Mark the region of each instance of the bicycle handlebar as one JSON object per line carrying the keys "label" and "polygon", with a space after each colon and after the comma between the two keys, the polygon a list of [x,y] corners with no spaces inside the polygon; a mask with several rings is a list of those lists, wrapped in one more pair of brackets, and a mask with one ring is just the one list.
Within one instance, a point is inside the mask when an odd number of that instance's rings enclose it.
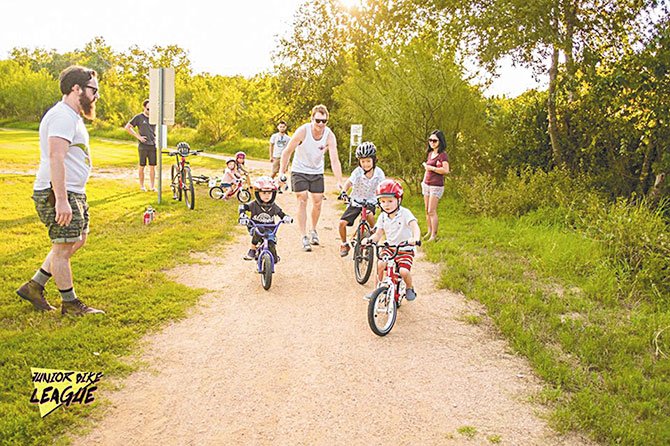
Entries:
{"label": "bicycle handlebar", "polygon": [[197,155],[197,154],[202,152],[204,150],[192,150],[187,153],[183,154],[177,151],[161,151],[162,154],[167,154],[170,156],[184,156],[184,157],[192,155]]}

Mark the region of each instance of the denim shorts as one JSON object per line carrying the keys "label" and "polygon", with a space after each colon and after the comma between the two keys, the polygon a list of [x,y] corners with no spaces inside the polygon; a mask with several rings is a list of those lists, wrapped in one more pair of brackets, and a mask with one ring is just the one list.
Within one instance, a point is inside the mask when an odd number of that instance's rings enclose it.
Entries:
{"label": "denim shorts", "polygon": [[442,198],[444,191],[444,186],[432,186],[428,185],[423,182],[421,183],[422,191],[422,195],[425,196],[436,196],[438,199]]}

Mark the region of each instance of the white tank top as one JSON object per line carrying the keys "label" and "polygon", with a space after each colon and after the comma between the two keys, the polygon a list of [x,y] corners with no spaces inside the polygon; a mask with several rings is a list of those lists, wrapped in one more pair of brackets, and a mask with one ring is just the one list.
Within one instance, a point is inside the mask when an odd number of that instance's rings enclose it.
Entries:
{"label": "white tank top", "polygon": [[331,131],[327,126],[322,136],[319,140],[315,140],[312,134],[312,127],[311,123],[307,123],[299,128],[296,133],[305,127],[305,138],[296,149],[291,170],[293,172],[308,174],[324,174],[324,158],[327,148],[327,140]]}

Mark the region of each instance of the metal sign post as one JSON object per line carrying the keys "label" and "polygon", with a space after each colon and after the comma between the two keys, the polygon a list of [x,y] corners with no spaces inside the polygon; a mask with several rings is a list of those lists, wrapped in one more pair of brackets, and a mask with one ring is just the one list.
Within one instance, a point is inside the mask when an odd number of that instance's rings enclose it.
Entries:
{"label": "metal sign post", "polygon": [[352,165],[352,149],[360,144],[362,140],[363,124],[352,124],[351,126],[350,141],[349,161],[349,165],[350,169]]}
{"label": "metal sign post", "polygon": [[157,198],[160,205],[162,198],[162,150],[167,147],[167,125],[174,125],[175,107],[174,68],[150,68],[150,110],[149,123],[157,126],[157,137],[158,179]]}

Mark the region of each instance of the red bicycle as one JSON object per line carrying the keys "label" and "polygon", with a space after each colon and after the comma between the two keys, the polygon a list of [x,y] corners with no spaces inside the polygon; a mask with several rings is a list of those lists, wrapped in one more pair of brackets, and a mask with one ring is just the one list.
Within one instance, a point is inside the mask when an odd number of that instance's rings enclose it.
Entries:
{"label": "red bicycle", "polygon": [[163,152],[176,158],[176,164],[171,165],[171,188],[173,195],[173,199],[181,201],[183,196],[187,207],[192,210],[195,208],[195,195],[194,184],[190,164],[185,158],[192,155],[196,155],[202,151],[191,150],[189,144],[181,141],[177,146],[177,151]]}
{"label": "red bicycle", "polygon": [[370,237],[373,231],[367,219],[371,212],[374,216],[374,211],[377,204],[373,202],[363,201],[352,199],[343,191],[338,198],[345,201],[348,205],[352,201],[362,208],[358,223],[351,242],[353,249],[354,271],[357,282],[362,285],[368,282],[373,268],[375,257],[374,248],[370,245],[362,246],[360,241],[365,238]]}
{"label": "red bicycle", "polygon": [[234,195],[236,195],[238,200],[242,203],[248,203],[251,199],[252,195],[250,182],[247,175],[243,174],[241,178],[236,178],[227,192],[225,192],[218,179],[211,180],[209,194],[211,198],[227,200]]}
{"label": "red bicycle", "polygon": [[[377,336],[384,336],[388,334],[393,327],[397,317],[397,311],[405,297],[406,291],[406,286],[400,275],[398,266],[394,259],[396,258],[399,253],[401,248],[415,245],[412,243],[405,242],[398,245],[380,244],[371,243],[369,246],[373,247],[375,254],[379,260],[386,263],[385,276],[377,289],[372,294],[368,306],[368,322],[371,329]],[[419,241],[416,245],[421,245]]]}

